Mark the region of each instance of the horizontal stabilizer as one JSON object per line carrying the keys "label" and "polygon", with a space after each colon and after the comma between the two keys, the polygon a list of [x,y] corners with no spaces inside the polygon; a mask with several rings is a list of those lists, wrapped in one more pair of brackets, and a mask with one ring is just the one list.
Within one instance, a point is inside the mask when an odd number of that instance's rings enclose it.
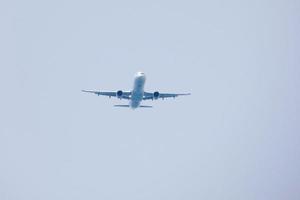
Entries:
{"label": "horizontal stabilizer", "polygon": [[[114,107],[131,107],[128,105],[114,105]],[[138,106],[141,108],[152,108],[152,106],[140,105],[142,106]]]}
{"label": "horizontal stabilizer", "polygon": [[145,108],[152,108],[152,106],[141,105],[141,106],[138,107]]}

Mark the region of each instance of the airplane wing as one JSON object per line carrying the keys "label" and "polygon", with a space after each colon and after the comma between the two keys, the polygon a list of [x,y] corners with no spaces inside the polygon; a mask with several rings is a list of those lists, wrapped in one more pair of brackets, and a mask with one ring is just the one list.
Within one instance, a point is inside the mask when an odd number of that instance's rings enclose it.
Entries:
{"label": "airplane wing", "polygon": [[[92,93],[98,95],[98,96],[102,95],[103,96],[114,97],[118,97],[118,93],[117,95],[118,92],[102,91],[96,91],[86,90],[82,90],[82,92]],[[122,90],[122,95],[118,98],[126,99],[130,99],[131,97],[131,92],[123,92]]]}
{"label": "airplane wing", "polygon": [[144,95],[143,100],[151,100],[161,98],[161,99],[170,98],[174,98],[180,96],[190,95],[190,93],[157,93],[157,94],[156,98],[154,93],[144,92]]}

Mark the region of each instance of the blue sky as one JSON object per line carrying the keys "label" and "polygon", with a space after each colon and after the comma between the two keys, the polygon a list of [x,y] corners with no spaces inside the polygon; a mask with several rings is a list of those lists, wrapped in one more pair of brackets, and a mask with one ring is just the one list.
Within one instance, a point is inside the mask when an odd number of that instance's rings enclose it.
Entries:
{"label": "blue sky", "polygon": [[[259,1],[153,1],[149,2],[139,1],[19,1],[0,2],[1,45],[0,74],[1,103],[0,150],[0,199],[6,200],[65,199],[200,199],[298,199],[300,183],[299,92],[300,81],[299,54],[299,2],[291,0]],[[82,93],[81,89],[114,90],[128,90],[132,88],[134,72],[142,70],[147,74],[146,91],[191,92],[192,96],[162,101],[145,102],[155,108],[134,110],[113,108],[121,101]]]}

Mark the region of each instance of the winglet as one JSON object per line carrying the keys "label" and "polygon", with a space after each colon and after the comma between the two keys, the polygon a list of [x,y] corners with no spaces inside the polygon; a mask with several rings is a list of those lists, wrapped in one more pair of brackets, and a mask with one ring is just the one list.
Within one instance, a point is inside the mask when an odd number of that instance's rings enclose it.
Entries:
{"label": "winglet", "polygon": [[82,92],[91,93],[97,94],[97,91],[84,90],[82,90]]}
{"label": "winglet", "polygon": [[191,95],[191,93],[180,93],[182,94],[177,94],[177,96],[180,96]]}

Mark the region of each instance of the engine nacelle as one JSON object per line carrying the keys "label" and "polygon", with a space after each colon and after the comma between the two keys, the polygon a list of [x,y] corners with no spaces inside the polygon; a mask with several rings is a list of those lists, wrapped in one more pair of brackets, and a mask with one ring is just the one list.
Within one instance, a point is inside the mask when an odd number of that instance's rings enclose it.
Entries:
{"label": "engine nacelle", "polygon": [[157,91],[153,93],[153,97],[154,99],[158,99],[160,95],[161,94]]}
{"label": "engine nacelle", "polygon": [[123,93],[122,89],[121,91],[120,89],[119,91],[117,91],[116,95],[118,96],[116,97],[122,99]]}

